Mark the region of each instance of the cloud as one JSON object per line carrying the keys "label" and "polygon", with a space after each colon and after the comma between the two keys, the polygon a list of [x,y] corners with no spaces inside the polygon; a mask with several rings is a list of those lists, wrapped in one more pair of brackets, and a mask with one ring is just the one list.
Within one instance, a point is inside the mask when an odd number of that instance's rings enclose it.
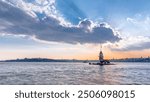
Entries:
{"label": "cloud", "polygon": [[78,24],[78,22],[82,19],[86,18],[87,17],[85,13],[80,9],[80,6],[76,6],[78,5],[74,2],[76,1],[70,0],[57,0],[56,5],[56,6],[59,11],[66,19],[74,24]]}
{"label": "cloud", "polygon": [[121,40],[118,42],[114,44],[109,44],[108,46],[111,50],[116,51],[137,51],[141,50],[150,49],[150,37],[136,36],[138,37],[129,37],[125,38],[122,40]]}
{"label": "cloud", "polygon": [[150,15],[146,13],[147,14],[143,13],[140,13],[136,14],[132,17],[121,17],[123,18],[118,17],[117,19],[117,16],[113,22],[117,23],[116,24],[116,26],[115,26],[117,30],[121,32],[121,36],[122,40],[120,40],[120,41],[113,44],[110,44],[109,47],[111,50],[120,51],[134,51],[132,50],[136,51],[147,50],[145,49],[149,50],[150,48]]}
{"label": "cloud", "polygon": [[150,30],[150,15],[148,14],[136,14],[132,17],[121,17],[123,18],[118,17],[118,19],[116,16],[116,18],[113,22],[117,23],[115,25],[116,29],[117,29],[122,32],[122,35],[129,36],[149,36],[150,32],[149,34]]}
{"label": "cloud", "polygon": [[65,20],[63,18],[61,15],[59,15],[55,7],[54,6],[54,0],[46,0],[46,2],[42,2],[43,0],[37,1],[39,0],[35,0],[34,3],[28,2],[30,0],[12,0],[12,2],[8,2],[7,0],[3,1],[0,1],[0,22],[1,20],[0,29],[0,33],[3,34],[21,35],[25,35],[33,37],[37,39],[46,41],[55,42],[61,42],[75,44],[79,43],[83,44],[88,43],[97,43],[116,42],[120,40],[121,39],[119,36],[112,28],[108,27],[103,23],[98,24],[90,20],[86,19],[82,21],[80,21],[78,25],[73,25]]}
{"label": "cloud", "polygon": [[140,14],[136,15],[135,17],[131,18],[127,18],[127,22],[129,26],[130,24],[130,29],[134,29],[132,30],[128,30],[130,31],[136,35],[138,35],[149,36],[150,32],[149,34],[150,30],[150,16],[148,15],[144,15],[144,16]]}

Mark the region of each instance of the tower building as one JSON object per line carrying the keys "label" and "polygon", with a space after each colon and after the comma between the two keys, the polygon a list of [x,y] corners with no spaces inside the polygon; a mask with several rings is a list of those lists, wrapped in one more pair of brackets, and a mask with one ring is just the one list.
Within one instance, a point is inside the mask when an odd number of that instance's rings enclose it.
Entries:
{"label": "tower building", "polygon": [[102,62],[104,61],[104,56],[102,50],[102,45],[100,45],[100,50],[99,57],[99,61]]}

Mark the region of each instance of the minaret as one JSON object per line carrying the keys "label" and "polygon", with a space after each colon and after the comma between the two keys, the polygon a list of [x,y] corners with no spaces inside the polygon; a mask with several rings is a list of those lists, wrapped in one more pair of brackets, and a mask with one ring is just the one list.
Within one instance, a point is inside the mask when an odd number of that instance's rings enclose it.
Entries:
{"label": "minaret", "polygon": [[99,57],[99,61],[102,62],[104,61],[104,58],[102,50],[102,45],[100,45],[100,50]]}

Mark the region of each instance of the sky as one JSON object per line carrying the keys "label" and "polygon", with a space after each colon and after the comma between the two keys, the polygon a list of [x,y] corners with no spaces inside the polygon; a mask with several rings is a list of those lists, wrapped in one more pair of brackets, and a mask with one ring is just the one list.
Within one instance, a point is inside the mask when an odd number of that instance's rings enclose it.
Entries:
{"label": "sky", "polygon": [[105,58],[108,59],[114,58],[141,57],[141,56],[146,57],[150,56],[150,1],[148,0],[85,0],[0,0],[0,59],[3,60],[7,59],[26,58],[37,58],[41,57],[43,58],[66,59],[98,59],[98,55],[100,48],[100,44],[103,46],[103,50]]}

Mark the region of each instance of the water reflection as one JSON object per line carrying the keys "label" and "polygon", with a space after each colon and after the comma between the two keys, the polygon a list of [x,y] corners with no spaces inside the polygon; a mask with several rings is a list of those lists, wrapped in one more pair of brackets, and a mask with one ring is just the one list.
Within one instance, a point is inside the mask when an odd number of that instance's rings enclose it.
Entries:
{"label": "water reflection", "polygon": [[60,84],[58,85],[63,84],[63,85],[67,84],[80,85],[78,84],[87,85],[96,84],[105,85],[103,84],[107,85],[114,84],[112,85],[129,84],[150,84],[150,67],[150,63],[145,63],[147,64],[141,63],[117,63],[116,65],[102,66],[93,65],[89,65],[85,63],[0,63],[0,84],[34,84],[39,85],[43,84],[45,85]]}
{"label": "water reflection", "polygon": [[115,81],[115,79],[111,77],[114,76],[114,73],[111,71],[112,70],[105,66],[99,66],[99,71],[100,77],[99,75],[100,79],[104,82],[101,84],[116,84]]}

